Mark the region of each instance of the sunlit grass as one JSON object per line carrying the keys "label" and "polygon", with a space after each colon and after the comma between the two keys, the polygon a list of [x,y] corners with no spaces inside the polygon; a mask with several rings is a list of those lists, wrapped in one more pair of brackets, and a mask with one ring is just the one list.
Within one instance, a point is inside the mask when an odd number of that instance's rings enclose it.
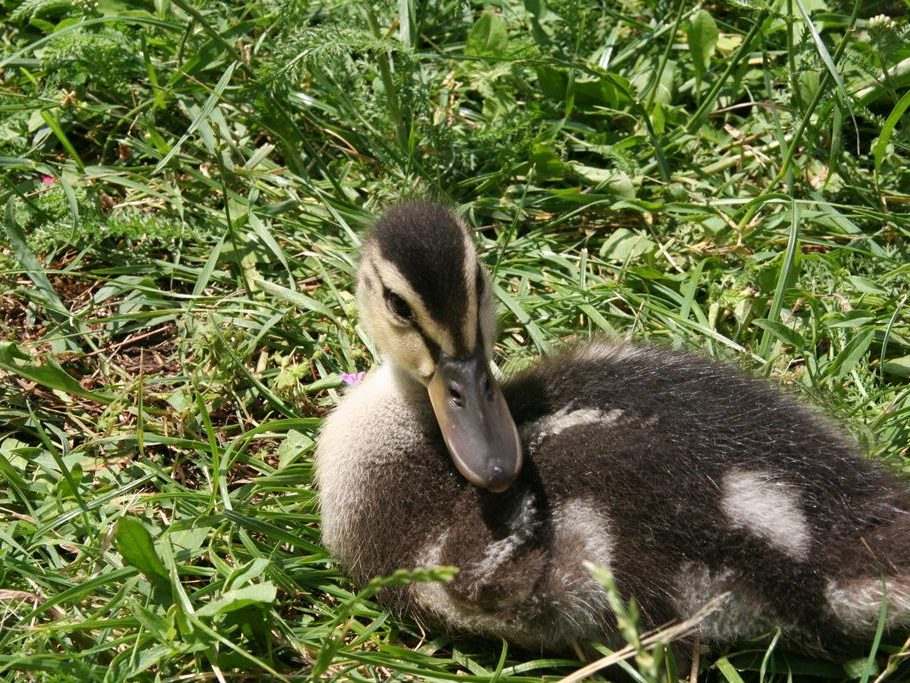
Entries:
{"label": "sunlit grass", "polygon": [[[583,666],[574,656],[519,652],[502,643],[458,639],[389,614],[339,573],[321,546],[311,458],[321,420],[338,399],[342,373],[368,369],[375,355],[357,322],[351,285],[360,236],[379,210],[403,196],[436,196],[451,202],[474,229],[500,301],[502,336],[495,361],[508,372],[576,336],[621,335],[689,348],[770,376],[836,416],[885,465],[910,476],[910,265],[910,182],[907,4],[787,1],[717,4],[626,2],[384,3],[268,1],[139,3],[0,0],[3,13],[0,94],[0,479],[0,671],[7,680],[230,680],[260,676],[346,680],[555,681]],[[780,652],[771,633],[765,641],[699,656],[704,677],[712,680],[897,679],[904,655],[886,646],[871,660],[829,661]]]}

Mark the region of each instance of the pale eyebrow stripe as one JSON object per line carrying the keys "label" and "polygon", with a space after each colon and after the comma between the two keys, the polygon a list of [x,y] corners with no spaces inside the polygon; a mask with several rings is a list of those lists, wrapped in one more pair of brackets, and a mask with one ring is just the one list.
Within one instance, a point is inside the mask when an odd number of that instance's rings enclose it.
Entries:
{"label": "pale eyebrow stripe", "polygon": [[[423,303],[422,299],[394,264],[381,255],[372,254],[369,258],[368,265],[372,268],[376,278],[383,289],[383,297],[388,290],[404,297],[415,315],[412,324],[423,340],[428,350],[434,359],[438,358],[439,352],[444,351],[449,355],[454,355],[456,348],[456,341],[446,327],[439,324]],[[389,277],[383,278],[383,271],[395,281],[391,286],[388,281]],[[441,339],[443,343],[437,342],[429,332],[435,332],[437,337]]]}
{"label": "pale eyebrow stripe", "polygon": [[478,320],[479,304],[477,286],[477,271],[479,264],[476,254],[476,250],[469,232],[464,223],[459,220],[463,230],[464,270],[465,283],[468,296],[467,306],[464,312],[464,318],[459,325],[462,338],[469,352],[477,346],[476,321]]}

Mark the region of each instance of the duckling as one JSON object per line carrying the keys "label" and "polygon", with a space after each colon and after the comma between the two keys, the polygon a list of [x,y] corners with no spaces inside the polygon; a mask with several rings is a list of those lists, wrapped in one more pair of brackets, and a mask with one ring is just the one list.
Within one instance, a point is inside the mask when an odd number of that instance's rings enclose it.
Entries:
{"label": "duckling", "polygon": [[896,632],[910,625],[910,489],[872,464],[829,422],[764,381],[695,355],[637,344],[594,341],[566,349],[499,384],[491,371],[496,318],[490,284],[465,225],[448,209],[417,200],[391,209],[377,222],[364,241],[357,279],[357,298],[363,325],[384,357],[381,366],[348,391],[326,421],[317,447],[316,468],[324,543],[354,579],[361,582],[405,568],[453,565],[461,570],[449,583],[417,583],[387,590],[380,597],[390,608],[458,632],[504,639],[524,648],[555,651],[579,641],[611,641],[616,625],[603,586],[588,573],[587,562],[610,569],[622,594],[635,599],[645,629],[691,617],[713,598],[723,603],[697,626],[701,642],[719,644],[756,637],[779,628],[797,647],[824,652],[872,637],[886,601],[885,627]]}

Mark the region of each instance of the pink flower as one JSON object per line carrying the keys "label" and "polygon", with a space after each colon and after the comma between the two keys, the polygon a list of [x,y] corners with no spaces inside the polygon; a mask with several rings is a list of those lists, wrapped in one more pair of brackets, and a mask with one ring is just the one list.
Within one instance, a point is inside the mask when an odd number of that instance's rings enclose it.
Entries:
{"label": "pink flower", "polygon": [[41,175],[41,182],[46,185],[52,184],[55,182],[55,178],[51,176],[47,175],[43,175],[42,177]]}
{"label": "pink flower", "polygon": [[349,385],[354,385],[360,382],[364,377],[366,373],[365,371],[362,371],[354,373],[340,373],[340,377],[342,381]]}

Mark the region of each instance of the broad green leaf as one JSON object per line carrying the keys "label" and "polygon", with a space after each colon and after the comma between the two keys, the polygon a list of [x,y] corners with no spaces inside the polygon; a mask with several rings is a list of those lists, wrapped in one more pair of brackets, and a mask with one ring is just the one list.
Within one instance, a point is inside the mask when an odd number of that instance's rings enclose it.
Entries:
{"label": "broad green leaf", "polygon": [[165,617],[160,616],[154,612],[144,607],[137,602],[131,601],[129,606],[133,615],[142,626],[157,640],[162,643],[173,643],[176,633],[174,623],[173,612]]}
{"label": "broad green leaf", "polygon": [[877,176],[880,172],[887,148],[893,134],[895,128],[902,119],[906,111],[910,105],[910,89],[898,101],[886,120],[872,148],[874,159],[874,168]]}
{"label": "broad green leaf", "polygon": [[178,552],[194,552],[200,549],[211,533],[211,528],[204,526],[185,529],[167,531],[167,537],[174,550]]}
{"label": "broad green leaf", "polygon": [[[572,93],[577,106],[587,109],[594,109],[598,107],[623,108],[633,100],[633,86],[628,80],[618,74],[605,73],[596,78],[583,78],[575,76],[572,82]],[[569,89],[569,75],[567,70],[545,65],[536,69],[539,86],[546,98],[555,102],[564,103]]]}
{"label": "broad green leaf", "polygon": [[65,314],[67,310],[47,276],[44,268],[28,244],[25,234],[15,218],[12,198],[6,204],[2,225],[13,251],[14,256],[29,278],[52,304],[56,310],[52,313]]}
{"label": "broad green leaf", "polygon": [[549,45],[551,42],[550,36],[544,28],[542,22],[547,14],[544,0],[524,0],[524,7],[530,13],[531,27],[531,33],[535,41],[541,45]]}
{"label": "broad green leaf", "polygon": [[312,447],[313,441],[310,437],[294,429],[289,429],[285,438],[279,445],[277,451],[279,458],[279,462],[278,469],[280,470],[302,457],[308,449]]}
{"label": "broad green leaf", "polygon": [[228,591],[197,610],[195,614],[199,617],[209,617],[238,610],[253,604],[271,604],[275,600],[277,593],[275,585],[270,582],[266,582]]}
{"label": "broad green leaf", "polygon": [[524,0],[524,7],[535,19],[540,20],[542,17],[544,3],[540,0]]}
{"label": "broad green leaf", "polygon": [[626,172],[585,165],[577,162],[569,162],[568,167],[576,177],[593,186],[595,190],[608,192],[624,200],[635,199],[635,188],[633,179]]}
{"label": "broad green leaf", "polygon": [[721,33],[718,38],[716,46],[717,51],[723,56],[728,56],[735,52],[742,43],[743,37],[742,35],[733,33]]}
{"label": "broad green leaf", "polygon": [[852,310],[845,313],[835,314],[831,316],[835,321],[828,323],[828,329],[865,327],[871,323],[875,323],[876,317],[874,313],[858,308]]}
{"label": "broad green leaf", "polygon": [[887,295],[887,291],[874,281],[867,277],[851,275],[847,278],[856,290],[865,294],[871,294],[885,296]]}
{"label": "broad green leaf", "polygon": [[764,0],[731,0],[730,4],[736,7],[748,10],[757,11],[766,9],[769,7],[769,3]]}
{"label": "broad green leaf", "polygon": [[600,255],[606,259],[623,263],[648,253],[653,253],[657,247],[653,241],[641,234],[633,232],[625,228],[619,228],[606,240],[600,251]]}
{"label": "broad green leaf", "polygon": [[76,379],[70,375],[49,355],[44,356],[41,363],[36,363],[32,357],[21,349],[15,342],[0,341],[0,369],[4,370],[51,389],[105,403],[111,402],[113,398],[103,394],[84,389]]}
{"label": "broad green leaf", "polygon": [[719,33],[716,22],[707,10],[702,9],[695,13],[686,28],[689,49],[697,79],[702,80],[707,72],[719,38]]}
{"label": "broad green leaf", "polygon": [[543,65],[536,68],[536,73],[539,87],[544,96],[548,99],[555,102],[563,102],[565,97],[568,79],[565,73],[558,69],[548,65]]}
{"label": "broad green leaf", "polygon": [[159,665],[162,659],[173,655],[174,649],[173,638],[164,643],[144,648],[140,651],[137,658],[135,668],[130,671],[131,677],[135,677],[153,667]]}
{"label": "broad green leaf", "polygon": [[555,153],[550,145],[539,143],[535,143],[531,149],[531,160],[534,165],[535,176],[541,179],[560,178],[564,176],[567,167],[564,161]]}
{"label": "broad green leaf", "polygon": [[[672,97],[677,68],[675,60],[667,60],[657,82],[653,84],[653,93],[650,98],[652,103],[664,105],[668,105],[672,103]],[[650,79],[650,73],[646,76]]]}
{"label": "broad green leaf", "polygon": [[[664,110],[664,105],[659,102],[654,102],[650,112],[650,124],[656,136],[662,136],[666,131],[666,118]],[[648,115],[644,112],[642,112],[643,117]]]}
{"label": "broad green leaf", "polygon": [[848,342],[826,369],[826,374],[832,376],[837,379],[844,377],[856,366],[866,353],[873,339],[875,330],[869,329],[859,333]]}
{"label": "broad green leaf", "polygon": [[491,11],[485,11],[475,22],[468,33],[465,51],[468,56],[501,58],[505,55],[508,43],[508,36],[506,22],[499,14]]}
{"label": "broad green leaf", "polygon": [[122,517],[117,521],[114,539],[114,544],[126,563],[138,569],[151,581],[155,582],[168,579],[168,572],[161,560],[157,555],[151,535],[144,525],[136,519],[128,517]]}
{"label": "broad green leaf", "polygon": [[797,77],[797,85],[799,92],[800,98],[805,102],[811,101],[816,94],[821,84],[822,75],[820,70],[814,69],[807,68],[800,71]]}
{"label": "broad green leaf", "polygon": [[910,378],[910,355],[887,360],[882,365],[882,370],[887,373],[892,375],[906,378]]}
{"label": "broad green leaf", "polygon": [[271,563],[267,558],[256,558],[235,570],[228,578],[225,583],[225,589],[234,590],[251,584],[253,580],[258,578],[264,573]]}
{"label": "broad green leaf", "polygon": [[574,92],[576,103],[581,106],[592,108],[597,107],[607,107],[615,109],[619,109],[629,104],[632,99],[632,88],[630,83],[622,77],[614,74],[605,74],[599,78],[593,79],[583,79],[577,78],[574,82]]}
{"label": "broad green leaf", "polygon": [[768,332],[772,335],[785,344],[793,347],[797,350],[803,349],[805,342],[801,335],[792,329],[781,323],[776,321],[765,319],[755,319],[752,324]]}

